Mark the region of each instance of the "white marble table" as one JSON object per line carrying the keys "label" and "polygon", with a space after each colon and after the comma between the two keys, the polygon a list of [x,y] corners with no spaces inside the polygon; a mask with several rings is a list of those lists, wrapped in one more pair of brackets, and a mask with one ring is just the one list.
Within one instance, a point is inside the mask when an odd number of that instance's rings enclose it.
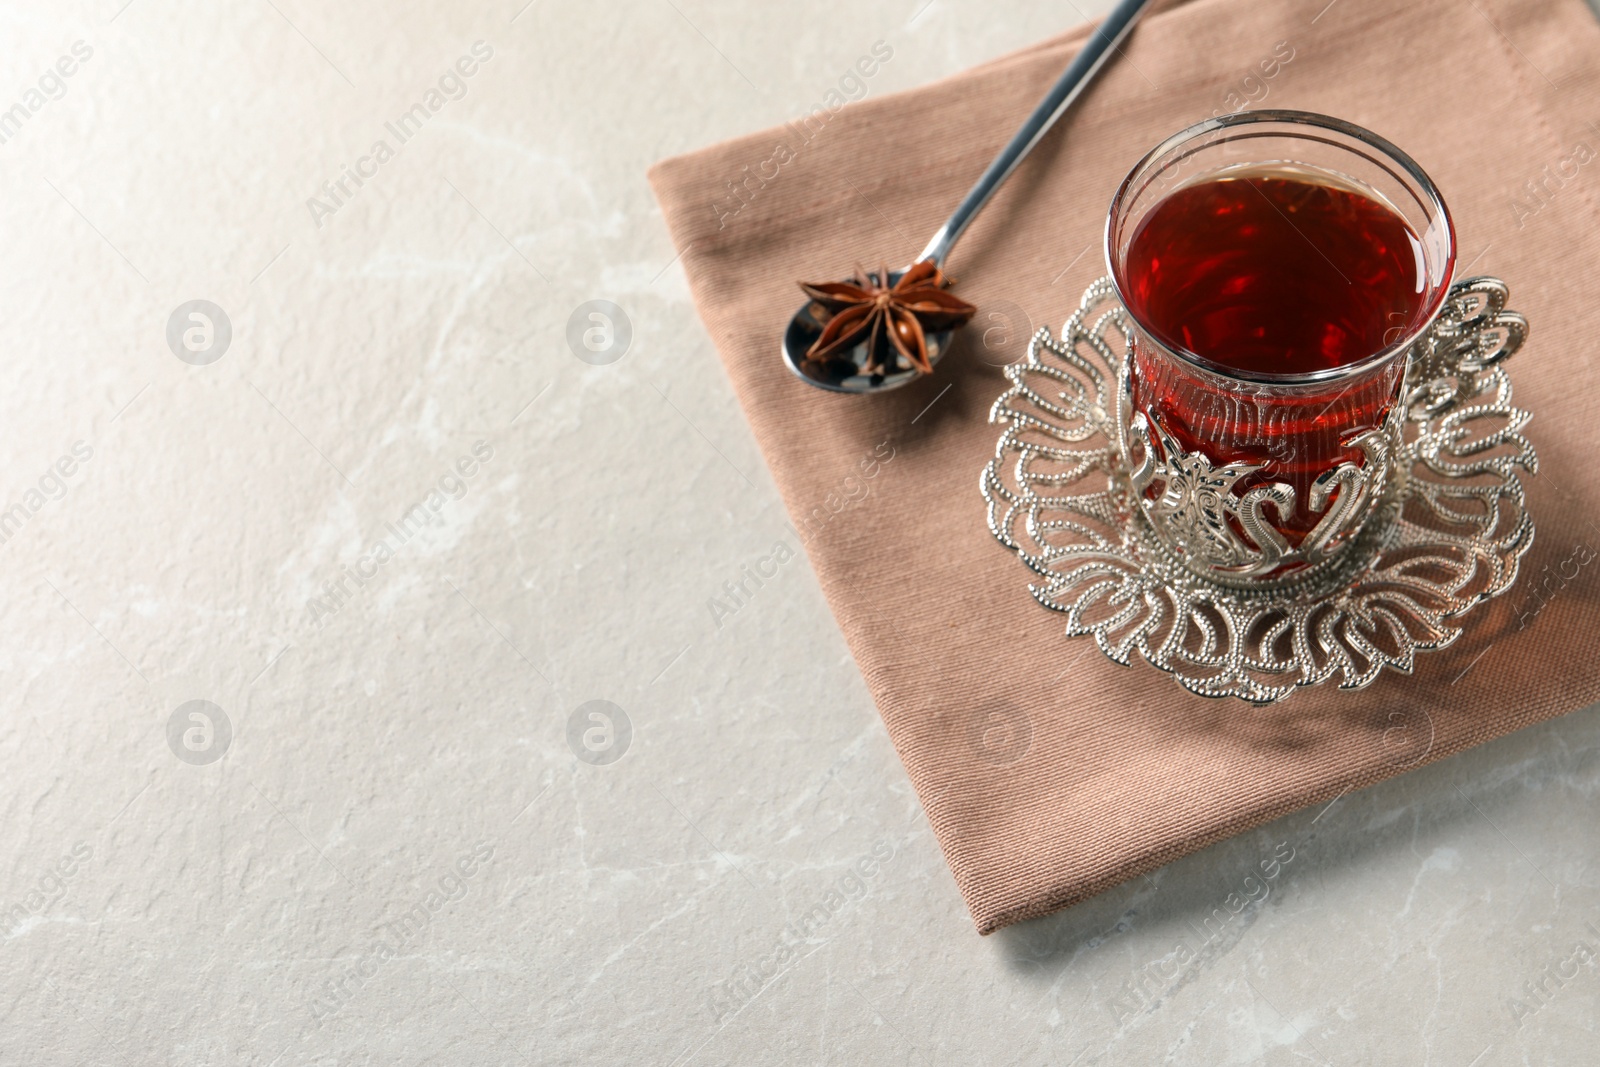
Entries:
{"label": "white marble table", "polygon": [[[312,4],[306,0],[72,0],[0,9],[0,161],[9,372],[0,445],[3,612],[0,1063],[9,1064],[1030,1064],[1573,1064],[1598,1062],[1600,717],[1586,710],[1224,843],[1059,916],[978,938],[803,557],[790,560],[725,618],[707,606],[783,533],[783,510],[695,313],[642,173],[652,160],[789,118],[828,92],[876,40],[894,49],[867,91],[908,88],[1061,30],[1106,6],[880,1],[775,7],[690,0]],[[587,318],[594,299],[619,306],[610,324]]]}

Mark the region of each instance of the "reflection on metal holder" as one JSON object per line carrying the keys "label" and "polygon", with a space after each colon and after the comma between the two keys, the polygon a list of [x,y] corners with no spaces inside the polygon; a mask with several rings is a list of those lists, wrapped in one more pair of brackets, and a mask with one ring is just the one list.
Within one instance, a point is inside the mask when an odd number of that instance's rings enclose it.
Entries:
{"label": "reflection on metal holder", "polygon": [[991,532],[1040,579],[1028,588],[1042,605],[1067,615],[1067,636],[1090,635],[1110,659],[1128,666],[1135,652],[1197,694],[1270,704],[1305,686],[1336,680],[1343,690],[1368,686],[1387,668],[1409,674],[1416,652],[1446,647],[1462,633],[1462,618],[1472,607],[1509,589],[1535,533],[1518,472],[1537,473],[1537,456],[1523,432],[1532,415],[1512,405],[1512,385],[1502,365],[1527,337],[1527,321],[1505,308],[1508,288],[1496,278],[1478,277],[1456,283],[1438,320],[1410,351],[1402,398],[1383,427],[1349,443],[1364,459],[1323,473],[1311,490],[1310,509],[1322,519],[1298,547],[1290,548],[1262,511],[1286,514],[1294,504],[1292,487],[1276,483],[1234,494],[1232,485],[1255,467],[1214,463],[1200,451],[1185,452],[1162,427],[1131,411],[1126,375],[1132,327],[1105,278],[1091,285],[1057,341],[1045,327],[1035,333],[1026,358],[1004,369],[1011,385],[993,404],[989,421],[1005,427],[981,479]]}
{"label": "reflection on metal holder", "polygon": [[1187,452],[1161,425],[1155,425],[1160,449],[1150,435],[1150,421],[1143,412],[1132,412],[1128,399],[1130,383],[1124,373],[1119,407],[1122,417],[1121,455],[1133,493],[1147,521],[1180,549],[1179,558],[1201,577],[1226,585],[1247,583],[1252,587],[1299,580],[1349,547],[1364,525],[1373,502],[1381,500],[1403,449],[1404,408],[1394,405],[1383,427],[1353,436],[1343,444],[1363,452],[1363,463],[1343,462],[1319,475],[1309,493],[1309,511],[1322,517],[1298,547],[1292,547],[1263,511],[1268,504],[1278,516],[1289,516],[1296,504],[1294,487],[1281,482],[1256,487],[1235,495],[1233,485],[1262,466],[1250,463],[1215,464],[1202,452]]}

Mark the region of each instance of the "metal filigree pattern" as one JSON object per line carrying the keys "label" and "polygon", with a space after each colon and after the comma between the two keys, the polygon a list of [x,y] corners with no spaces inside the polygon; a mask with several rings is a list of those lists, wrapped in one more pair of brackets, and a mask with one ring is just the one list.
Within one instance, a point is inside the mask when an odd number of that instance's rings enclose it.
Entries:
{"label": "metal filigree pattern", "polygon": [[1322,516],[1312,530],[1293,549],[1263,511],[1268,505],[1281,520],[1297,505],[1295,489],[1282,481],[1256,487],[1236,496],[1232,489],[1239,480],[1262,469],[1262,465],[1238,462],[1217,466],[1204,453],[1188,451],[1158,423],[1152,439],[1152,418],[1129,407],[1130,384],[1124,371],[1119,406],[1124,427],[1122,457],[1136,500],[1149,523],[1181,550],[1183,561],[1202,577],[1227,584],[1277,582],[1310,574],[1310,569],[1349,546],[1362,527],[1371,503],[1381,498],[1403,446],[1404,407],[1393,407],[1383,427],[1356,434],[1342,444],[1363,454],[1363,463],[1343,462],[1321,474],[1310,488],[1308,504],[1311,514]]}
{"label": "metal filigree pattern", "polygon": [[[1531,416],[1512,404],[1511,383],[1502,365],[1527,336],[1526,320],[1504,309],[1507,287],[1495,278],[1472,278],[1454,284],[1444,313],[1413,349],[1401,406],[1385,429],[1356,444],[1365,454],[1362,485],[1337,468],[1312,490],[1318,511],[1337,488],[1350,505],[1333,508],[1300,548],[1305,566],[1286,580],[1227,580],[1269,574],[1289,553],[1261,509],[1288,506],[1276,485],[1260,486],[1239,498],[1227,491],[1246,470],[1218,466],[1159,440],[1169,470],[1158,500],[1149,502],[1136,486],[1153,484],[1155,454],[1135,439],[1152,431],[1127,414],[1122,391],[1131,328],[1105,279],[1091,285],[1057,341],[1045,327],[1033,336],[1026,359],[1005,369],[1011,385],[992,406],[990,420],[1004,428],[981,482],[992,533],[1040,579],[1028,588],[1042,605],[1065,614],[1067,636],[1089,635],[1110,659],[1128,666],[1136,653],[1198,695],[1271,703],[1301,687],[1335,680],[1342,689],[1364,688],[1388,668],[1409,674],[1417,652],[1448,646],[1462,633],[1462,618],[1473,606],[1510,588],[1534,536],[1518,472],[1537,472],[1537,456],[1523,432]],[[1178,521],[1218,576],[1203,577],[1165,546],[1153,523]],[[1330,512],[1360,513],[1361,495],[1377,501],[1370,518],[1358,527]],[[1222,516],[1232,513],[1253,543],[1245,544]]]}

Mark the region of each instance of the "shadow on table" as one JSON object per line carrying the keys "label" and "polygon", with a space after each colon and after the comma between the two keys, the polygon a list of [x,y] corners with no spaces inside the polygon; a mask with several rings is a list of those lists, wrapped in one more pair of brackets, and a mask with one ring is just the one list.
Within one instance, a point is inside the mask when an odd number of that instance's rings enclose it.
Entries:
{"label": "shadow on table", "polygon": [[[1001,929],[991,939],[1011,970],[1026,982],[1053,983],[1063,969],[1094,964],[1113,969],[1113,985],[1104,995],[1108,1012],[1117,1017],[1119,996],[1161,1001],[1192,981],[1242,943],[1270,938],[1298,920],[1295,915],[1358,899],[1368,908],[1373,939],[1381,939],[1400,916],[1381,913],[1386,878],[1414,885],[1417,871],[1437,849],[1454,846],[1475,832],[1485,833],[1501,847],[1511,881],[1526,877],[1532,894],[1549,894],[1554,908],[1561,872],[1500,835],[1538,791],[1527,788],[1529,780],[1569,774],[1575,765],[1586,764],[1590,777],[1600,777],[1600,705],[1543,723],[1322,805],[1300,811],[1182,859],[1061,912]],[[1098,960],[1099,951],[1127,938],[1133,959]],[[1131,968],[1125,983],[1119,971],[1125,963]],[[1380,882],[1361,878],[1377,869]]]}

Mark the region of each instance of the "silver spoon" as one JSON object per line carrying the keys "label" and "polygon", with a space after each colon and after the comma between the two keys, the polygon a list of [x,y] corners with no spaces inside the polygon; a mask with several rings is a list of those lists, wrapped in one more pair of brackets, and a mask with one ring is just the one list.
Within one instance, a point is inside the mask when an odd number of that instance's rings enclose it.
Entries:
{"label": "silver spoon", "polygon": [[[951,216],[936,233],[914,263],[930,260],[942,271],[950,251],[970,223],[1019,164],[1095,76],[1130,31],[1151,0],[1122,0],[1077,54],[1057,82],[975,184]],[[805,357],[825,325],[813,315],[814,302],[807,301],[790,320],[782,341],[785,365],[803,381],[818,388],[843,393],[879,392],[905,385],[922,375],[913,368],[866,375],[867,341],[820,364]],[[928,331],[926,338],[930,365],[936,363],[949,347],[954,329]],[[889,272],[886,283],[872,272],[866,282],[893,286],[913,264]]]}

